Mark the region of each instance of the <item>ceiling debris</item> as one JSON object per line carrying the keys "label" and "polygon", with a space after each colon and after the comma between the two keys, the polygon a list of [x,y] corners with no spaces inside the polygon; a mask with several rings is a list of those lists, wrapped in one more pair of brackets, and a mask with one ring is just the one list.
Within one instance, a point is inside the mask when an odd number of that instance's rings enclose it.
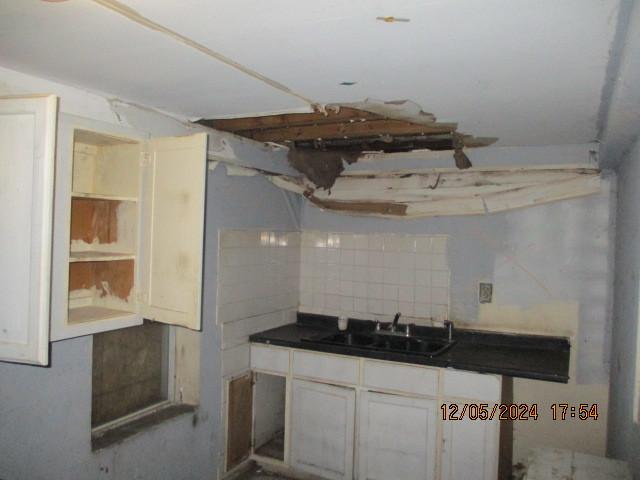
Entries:
{"label": "ceiling debris", "polygon": [[472,167],[472,163],[463,150],[464,144],[460,135],[455,133],[452,138],[453,141],[454,155],[453,155],[456,167],[462,170],[467,169]]}
{"label": "ceiling debris", "polygon": [[[489,145],[495,142],[496,138],[478,138],[457,132],[457,124],[438,122],[433,114],[423,111],[420,106],[410,101],[382,102],[368,100],[356,104],[342,105],[327,105],[313,112],[218,120],[201,120],[201,124],[264,142],[282,143],[289,147],[288,158],[290,165],[303,176],[297,177],[259,171],[280,188],[300,194],[320,209],[355,215],[364,215],[393,218],[417,218],[454,215],[483,215],[593,194],[600,192],[600,171],[589,165],[567,165],[557,166],[474,168],[464,149]],[[376,149],[385,152],[406,151],[423,148],[452,151],[455,168],[447,168],[377,171],[345,170],[345,164],[355,163],[361,155]]]}
{"label": "ceiling debris", "polygon": [[305,175],[317,188],[330,189],[333,185],[336,179],[344,171],[344,162],[350,164],[355,162],[359,156],[359,152],[322,151],[290,149],[288,153],[288,160],[290,165],[297,170]]}
{"label": "ceiling debris", "polygon": [[368,99],[362,102],[339,105],[326,105],[322,108],[310,113],[300,113],[226,119],[201,119],[199,123],[220,130],[227,131],[258,141],[280,143],[297,150],[364,152],[376,151],[387,152],[403,152],[420,149],[437,150],[454,150],[454,136],[460,148],[492,145],[498,138],[478,138],[458,132],[456,123],[448,123],[438,122],[433,114],[423,111],[421,107],[415,103],[407,100],[385,102]]}
{"label": "ceiling debris", "polygon": [[275,185],[302,195],[315,205],[323,209],[356,215],[366,215],[396,218],[415,218],[454,215],[480,215],[510,210],[594,194],[600,192],[600,171],[591,166],[559,166],[487,168],[470,169],[463,172],[456,169],[407,170],[391,172],[363,171],[344,173],[336,179],[331,191],[318,189],[310,180],[281,175],[268,177]]}

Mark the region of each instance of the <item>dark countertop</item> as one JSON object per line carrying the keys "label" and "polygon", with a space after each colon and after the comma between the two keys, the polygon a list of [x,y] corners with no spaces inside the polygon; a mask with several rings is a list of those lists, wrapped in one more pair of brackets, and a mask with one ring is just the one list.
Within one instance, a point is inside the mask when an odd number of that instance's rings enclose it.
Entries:
{"label": "dark countertop", "polygon": [[[434,357],[418,354],[383,351],[344,345],[331,345],[315,342],[311,339],[337,331],[337,318],[333,317],[299,313],[297,322],[251,335],[250,342],[270,344],[279,346],[408,363],[441,367],[450,367],[463,370],[564,383],[568,382],[570,347],[568,338],[533,335],[507,334],[461,329],[454,330],[455,345],[441,355]],[[414,327],[414,335],[444,338],[445,332],[443,328],[423,327]],[[373,329],[373,322],[349,319],[349,330],[360,331]]]}

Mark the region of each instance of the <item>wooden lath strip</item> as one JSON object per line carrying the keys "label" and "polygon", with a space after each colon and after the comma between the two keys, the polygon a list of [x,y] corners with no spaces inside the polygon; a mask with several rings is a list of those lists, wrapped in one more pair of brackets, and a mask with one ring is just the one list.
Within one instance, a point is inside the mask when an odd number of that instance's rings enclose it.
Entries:
{"label": "wooden lath strip", "polygon": [[227,119],[212,119],[199,121],[199,123],[214,128],[239,134],[244,135],[243,131],[250,131],[263,129],[301,126],[320,125],[324,124],[348,121],[377,120],[385,118],[382,116],[360,110],[345,107],[334,110],[328,110],[325,112],[298,113],[239,118]]}
{"label": "wooden lath strip", "polygon": [[309,201],[321,208],[349,213],[360,214],[375,214],[385,216],[404,216],[408,205],[395,202],[357,201],[345,201],[323,200],[317,198],[312,195],[307,195]]}

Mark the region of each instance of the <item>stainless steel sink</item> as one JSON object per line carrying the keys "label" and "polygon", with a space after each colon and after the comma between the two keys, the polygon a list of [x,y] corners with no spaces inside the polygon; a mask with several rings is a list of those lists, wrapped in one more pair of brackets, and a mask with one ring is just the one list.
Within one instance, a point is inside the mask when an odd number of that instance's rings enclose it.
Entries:
{"label": "stainless steel sink", "polygon": [[449,341],[437,338],[392,336],[373,333],[361,332],[340,332],[320,337],[310,338],[305,340],[324,344],[339,345],[384,351],[403,353],[421,354],[433,357],[442,354],[454,345],[456,341]]}
{"label": "stainless steel sink", "polygon": [[330,343],[354,346],[372,346],[375,342],[374,336],[367,334],[348,332],[343,333],[337,333],[317,339],[317,341],[325,343]]}

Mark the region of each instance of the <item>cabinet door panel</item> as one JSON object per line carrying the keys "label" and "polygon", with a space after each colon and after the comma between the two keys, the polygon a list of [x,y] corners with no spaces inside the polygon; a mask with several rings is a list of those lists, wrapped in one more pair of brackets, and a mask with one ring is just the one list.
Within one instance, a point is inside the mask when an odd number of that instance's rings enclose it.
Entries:
{"label": "cabinet door panel", "polygon": [[363,392],[360,399],[359,428],[359,449],[358,478],[362,480],[381,480],[400,477],[404,480],[433,480],[435,473],[437,408],[436,401],[369,392]]}
{"label": "cabinet door panel", "polygon": [[346,388],[293,379],[291,441],[291,463],[293,468],[329,479],[351,479],[353,475],[353,458],[355,411],[355,390]]}
{"label": "cabinet door panel", "polygon": [[48,360],[53,202],[53,193],[57,100],[55,96],[0,99],[0,203],[3,207],[3,227],[0,231],[0,303],[4,309],[0,318],[0,360],[47,365]]}
{"label": "cabinet door panel", "polygon": [[488,421],[463,419],[459,421],[443,421],[442,467],[442,480],[456,480],[466,478],[472,478],[480,480],[497,480],[498,470],[499,424],[497,420]]}
{"label": "cabinet door panel", "polygon": [[145,292],[145,301],[142,307],[143,316],[160,322],[184,326],[197,330],[201,328],[202,273],[207,150],[207,135],[202,133],[190,136],[155,139],[151,141],[152,153],[148,172],[146,172],[144,200],[147,214],[145,265],[147,269]]}

